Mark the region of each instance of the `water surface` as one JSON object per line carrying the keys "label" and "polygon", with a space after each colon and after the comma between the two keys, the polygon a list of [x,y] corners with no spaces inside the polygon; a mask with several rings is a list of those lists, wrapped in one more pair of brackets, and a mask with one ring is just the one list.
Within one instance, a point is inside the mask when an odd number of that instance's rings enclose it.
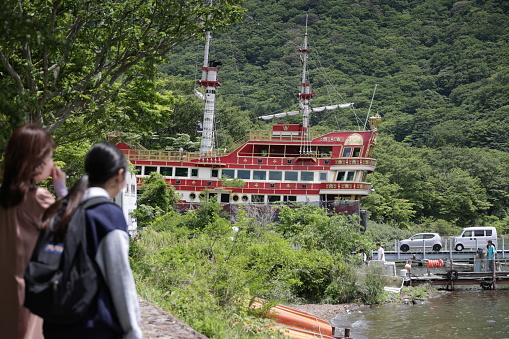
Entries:
{"label": "water surface", "polygon": [[414,304],[388,304],[372,307],[367,307],[355,310],[347,314],[339,314],[332,321],[332,325],[339,329],[340,334],[344,328],[351,328],[351,337],[355,339],[388,338],[442,338],[446,337],[463,338],[509,338],[509,290],[469,290],[448,292],[438,298],[434,298]]}

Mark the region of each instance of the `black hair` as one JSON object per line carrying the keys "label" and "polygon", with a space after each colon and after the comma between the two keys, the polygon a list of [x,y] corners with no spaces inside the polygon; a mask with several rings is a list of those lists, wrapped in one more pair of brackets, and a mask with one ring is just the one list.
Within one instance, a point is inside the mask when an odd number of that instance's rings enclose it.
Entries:
{"label": "black hair", "polygon": [[120,169],[124,169],[124,176],[127,170],[127,162],[122,152],[115,145],[108,143],[98,143],[91,148],[85,159],[85,172],[87,173],[90,186],[99,185],[103,184],[112,177],[117,174]]}
{"label": "black hair", "polygon": [[[47,209],[43,217],[43,227],[52,227],[55,232],[55,241],[61,241],[64,239],[68,225],[75,211],[81,202],[86,189],[91,186],[98,186],[103,184],[118,173],[123,168],[125,177],[127,169],[127,162],[122,152],[117,147],[112,144],[106,143],[98,143],[91,148],[87,154],[85,160],[85,170],[86,174],[72,187],[68,195],[62,199],[57,200],[54,204]],[[52,222],[57,216],[61,216],[59,220],[54,223]]]}

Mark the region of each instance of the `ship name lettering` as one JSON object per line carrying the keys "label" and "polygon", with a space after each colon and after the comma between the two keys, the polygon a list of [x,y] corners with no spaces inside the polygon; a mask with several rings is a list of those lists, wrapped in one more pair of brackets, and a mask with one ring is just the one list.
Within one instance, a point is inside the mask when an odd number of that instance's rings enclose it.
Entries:
{"label": "ship name lettering", "polygon": [[345,140],[341,137],[322,137],[321,136],[320,141],[325,142],[342,142]]}

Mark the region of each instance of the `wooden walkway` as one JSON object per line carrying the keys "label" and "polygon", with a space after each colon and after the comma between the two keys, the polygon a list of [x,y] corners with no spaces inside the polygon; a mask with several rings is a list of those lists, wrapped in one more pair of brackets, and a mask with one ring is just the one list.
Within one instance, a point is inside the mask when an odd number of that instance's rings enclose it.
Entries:
{"label": "wooden walkway", "polygon": [[502,284],[509,284],[509,271],[481,272],[461,272],[453,269],[448,271],[445,273],[439,273],[421,276],[411,276],[409,280],[406,281],[406,284],[412,286],[417,286],[423,284],[430,284],[436,286],[444,286],[448,289],[453,290],[455,286],[462,285],[477,285],[483,289],[496,289],[496,286]]}

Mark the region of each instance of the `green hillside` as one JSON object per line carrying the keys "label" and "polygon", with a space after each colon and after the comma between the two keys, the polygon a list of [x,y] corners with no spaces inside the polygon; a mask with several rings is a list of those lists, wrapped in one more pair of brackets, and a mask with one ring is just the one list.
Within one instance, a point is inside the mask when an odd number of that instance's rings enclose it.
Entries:
{"label": "green hillside", "polygon": [[[505,176],[509,166],[506,148],[509,141],[505,126],[509,123],[509,3],[497,1],[396,0],[364,1],[343,0],[339,1],[265,1],[247,0],[244,5],[247,9],[243,22],[214,35],[210,58],[223,61],[218,71],[224,83],[219,91],[218,122],[221,142],[226,144],[241,137],[248,130],[266,123],[256,120],[258,116],[297,108],[296,94],[299,90],[301,69],[297,50],[302,42],[307,19],[310,55],[310,79],[317,96],[313,103],[314,107],[334,103],[355,102],[355,110],[342,110],[316,114],[311,119],[312,128],[346,129],[363,125],[376,87],[371,111],[382,114],[381,141],[375,156],[379,159],[377,173],[370,178],[377,192],[364,201],[373,220],[407,226],[413,222],[428,223],[441,219],[460,226],[477,223],[500,222],[507,215],[509,183]],[[191,132],[201,115],[199,104],[189,109],[193,81],[200,77],[203,49],[203,42],[192,42],[184,45],[169,56],[168,63],[160,66],[160,71],[170,76],[169,88],[186,97],[186,103],[177,107],[166,133]]]}

